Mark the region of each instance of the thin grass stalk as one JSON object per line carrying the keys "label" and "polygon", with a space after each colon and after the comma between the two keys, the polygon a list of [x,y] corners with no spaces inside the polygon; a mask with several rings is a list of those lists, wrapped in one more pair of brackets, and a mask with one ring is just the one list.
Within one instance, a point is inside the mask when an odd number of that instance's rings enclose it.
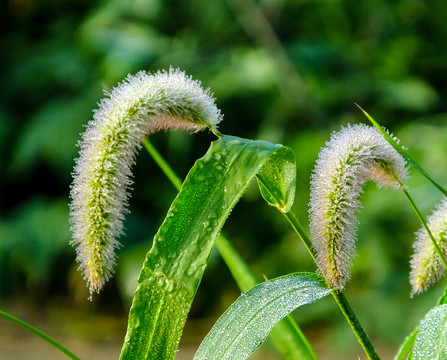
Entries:
{"label": "thin grass stalk", "polygon": [[[369,337],[360,322],[341,289],[336,289],[332,294],[336,302],[346,319],[363,349],[370,360],[381,360],[377,352]],[[303,227],[296,216],[292,211],[284,212],[281,211],[304,244],[310,255],[316,263],[316,258],[310,238],[307,235]]]}
{"label": "thin grass stalk", "polygon": [[5,312],[0,311],[0,317],[12,323],[21,327],[39,337],[47,342],[67,356],[69,358],[73,360],[79,360],[81,359],[54,339],[48,335],[26,322]]}
{"label": "thin grass stalk", "polygon": [[[332,295],[354,333],[363,350],[370,360],[380,360],[378,353],[371,341],[344,294],[341,290],[334,290]],[[311,242],[297,218],[295,214],[291,211],[283,214],[292,226],[308,250],[313,259],[315,260],[315,255],[312,249]]]}
{"label": "thin grass stalk", "polygon": [[[341,289],[336,289],[332,294],[336,302],[346,319],[363,349],[370,360],[381,360],[377,352],[369,337],[360,322]],[[295,214],[291,211],[285,212],[279,211],[284,215],[303,243],[311,256],[318,266],[311,241]]]}
{"label": "thin grass stalk", "polygon": [[403,191],[407,199],[411,205],[417,216],[420,221],[427,232],[435,248],[443,263],[445,268],[447,269],[447,261],[443,252],[442,251],[433,235],[424,218],[410,195],[407,190],[403,189]]}

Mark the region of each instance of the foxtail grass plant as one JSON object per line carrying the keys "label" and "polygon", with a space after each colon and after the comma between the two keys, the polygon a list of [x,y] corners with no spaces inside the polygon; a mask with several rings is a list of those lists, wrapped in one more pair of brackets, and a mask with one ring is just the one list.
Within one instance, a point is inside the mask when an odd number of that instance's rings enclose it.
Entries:
{"label": "foxtail grass plant", "polygon": [[[348,284],[356,244],[357,213],[361,207],[359,197],[367,181],[401,190],[414,210],[422,226],[414,246],[410,278],[414,295],[426,289],[441,278],[446,270],[447,202],[445,198],[426,222],[410,194],[406,184],[409,167],[416,169],[446,195],[444,188],[416,163],[398,141],[362,109],[372,125],[350,125],[334,133],[320,153],[311,178],[310,201],[310,236],[293,211],[296,182],[295,154],[291,148],[264,141],[247,139],[221,134],[216,128],[223,118],[210,91],[203,90],[200,83],[179,70],[171,69],[153,74],[143,72],[129,76],[100,103],[79,144],[80,150],[73,173],[74,180],[71,189],[70,219],[73,236],[71,244],[76,247],[78,261],[92,299],[112,275],[120,238],[123,234],[123,220],[128,208],[129,193],[132,183],[132,168],[138,150],[144,145],[179,191],[153,240],[153,244],[146,256],[137,282],[120,359],[131,360],[157,359],[168,360],[175,357],[189,310],[198,289],[212,249],[216,245],[243,293],[219,319],[200,345],[193,359],[220,360],[227,359],[242,360],[247,358],[262,344],[269,333],[273,335],[274,343],[285,359],[318,360],[318,355],[296,323],[288,316],[294,309],[331,295],[369,359],[380,359],[379,355],[343,291]],[[226,238],[218,236],[225,221],[251,181],[256,179],[262,197],[285,217],[305,246],[316,265],[316,272],[296,272],[259,283],[241,257]],[[146,137],[160,129],[185,129],[192,132],[207,129],[217,137],[204,156],[196,161],[182,183]],[[445,293],[403,343],[394,359],[447,359],[447,288]],[[49,337],[16,318],[0,312],[1,317],[26,328],[56,346],[73,360],[78,358]]]}

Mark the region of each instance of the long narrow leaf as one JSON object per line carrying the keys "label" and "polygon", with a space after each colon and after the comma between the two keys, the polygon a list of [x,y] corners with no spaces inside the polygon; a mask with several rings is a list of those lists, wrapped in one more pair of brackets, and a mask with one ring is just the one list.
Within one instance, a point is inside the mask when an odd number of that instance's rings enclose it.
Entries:
{"label": "long narrow leaf", "polygon": [[447,303],[433,308],[425,317],[421,323],[419,329],[414,346],[413,353],[413,360],[442,360],[447,359]]}
{"label": "long narrow leaf", "polygon": [[[284,358],[288,360],[318,360],[318,356],[293,318],[287,316],[278,323],[271,331],[269,336],[275,346]],[[232,274],[241,291],[247,291],[260,282],[249,268],[243,259],[229,241],[221,233],[216,239],[216,246],[228,268]],[[182,184],[180,179],[154,146],[146,139],[143,144],[147,150],[175,187],[179,191]],[[291,167],[289,166],[295,163],[294,157],[289,164],[287,177],[290,187],[294,193],[295,185],[296,171],[295,166]],[[295,197],[289,191],[290,206]],[[272,156],[267,163],[272,164]],[[281,187],[286,184],[278,183]],[[266,163],[261,170],[267,167]],[[280,170],[284,173],[284,169]],[[274,173],[273,177],[277,176]],[[283,194],[279,193],[280,197]]]}
{"label": "long narrow leaf", "polygon": [[396,356],[395,356],[394,360],[404,360],[411,351],[414,345],[418,331],[418,329],[416,329],[409,335],[401,346]]}
{"label": "long narrow leaf", "polygon": [[357,105],[359,108],[373,125],[374,125],[385,138],[396,150],[410,165],[418,171],[425,177],[437,188],[445,195],[447,196],[447,190],[445,189],[430,176],[410,155],[384,128],[367,113],[364,109]]}
{"label": "long narrow leaf", "polygon": [[[127,332],[120,359],[174,359],[186,317],[206,266],[207,261],[215,239],[230,212],[251,181],[270,157],[278,151],[285,154],[276,160],[288,165],[291,149],[261,141],[254,141],[227,136],[223,136],[212,144],[206,155],[193,166],[154,239],[153,246],[147,256],[139,277],[133,303],[130,312]],[[282,198],[291,199],[284,194]]]}
{"label": "long narrow leaf", "polygon": [[21,327],[37,336],[46,341],[54,347],[59,350],[63,353],[69,358],[73,360],[79,360],[81,359],[54,339],[48,335],[26,322],[20,319],[5,312],[0,311],[0,317],[13,323]]}
{"label": "long narrow leaf", "polygon": [[[270,332],[269,337],[277,349],[286,360],[318,360],[318,357],[314,350],[309,343],[307,339],[293,318],[286,317],[278,322],[274,328]],[[233,275],[239,287],[242,291],[246,291],[257,285],[259,281],[253,274],[239,255],[235,251],[227,239],[219,236],[216,241],[218,249]]]}
{"label": "long narrow leaf", "polygon": [[311,303],[331,293],[332,290],[327,287],[321,277],[313,273],[294,273],[259,284],[247,292],[241,295],[220,318],[202,342],[193,360],[206,360],[210,359],[217,360],[244,360],[261,345],[274,325],[284,317],[300,306]]}

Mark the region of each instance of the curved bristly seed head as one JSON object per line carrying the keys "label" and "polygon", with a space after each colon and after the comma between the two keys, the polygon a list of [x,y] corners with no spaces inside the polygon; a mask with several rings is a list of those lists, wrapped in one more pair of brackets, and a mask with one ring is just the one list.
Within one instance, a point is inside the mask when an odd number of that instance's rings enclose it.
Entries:
{"label": "curved bristly seed head", "polygon": [[203,90],[199,82],[193,80],[182,72],[172,68],[167,72],[159,72],[155,74],[140,72],[134,76],[130,75],[120,84],[101,102],[80,141],[80,155],[76,162],[73,174],[74,180],[71,189],[71,198],[70,211],[73,236],[72,244],[77,246],[78,261],[86,279],[91,293],[100,291],[104,284],[111,275],[115,259],[115,250],[119,245],[117,239],[123,232],[122,222],[127,208],[128,190],[131,184],[131,168],[135,160],[136,152],[140,149],[142,140],[150,133],[160,129],[188,129],[194,132],[207,127],[215,132],[222,116],[216,106],[212,94],[208,91]]}
{"label": "curved bristly seed head", "polygon": [[[421,228],[416,234],[416,240],[414,244],[414,253],[411,262],[411,268],[410,281],[412,288],[412,294],[420,293],[426,290],[440,279],[444,275],[446,270],[444,265],[437,250],[425,228]],[[447,256],[447,198],[444,198],[438,205],[433,213],[427,220],[427,224],[442,253]]]}
{"label": "curved bristly seed head", "polygon": [[358,198],[362,191],[364,183],[371,179],[381,185],[401,188],[406,181],[407,173],[404,160],[374,127],[361,124],[343,128],[338,132],[333,134],[330,140],[321,151],[314,170],[311,181],[310,218],[310,227],[317,263],[329,286],[343,288],[349,278],[349,269],[355,253],[355,248],[357,220],[355,213],[360,209],[360,203]]}

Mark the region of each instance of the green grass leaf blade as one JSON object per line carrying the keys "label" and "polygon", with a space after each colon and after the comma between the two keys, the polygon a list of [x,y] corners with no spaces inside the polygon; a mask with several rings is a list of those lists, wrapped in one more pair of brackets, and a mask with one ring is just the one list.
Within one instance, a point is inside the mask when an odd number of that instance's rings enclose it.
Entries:
{"label": "green grass leaf blade", "polygon": [[437,188],[445,195],[447,196],[447,190],[445,189],[438,183],[418,164],[409,154],[402,146],[400,146],[396,140],[376,121],[362,108],[358,105],[359,108],[373,125],[374,125],[385,138],[395,149],[411,166],[419,172],[425,177]]}
{"label": "green grass leaf blade", "polygon": [[[414,345],[419,328],[416,328],[406,339],[404,343],[401,346],[399,350],[394,359],[395,360],[403,360],[405,359],[407,354],[409,354],[409,359],[411,359],[411,352]],[[440,298],[437,303],[439,305],[447,304],[447,289],[446,287],[443,294]]]}
{"label": "green grass leaf blade", "polygon": [[[286,360],[318,360],[319,358],[293,318],[285,317],[275,325],[275,326],[270,332],[269,337],[277,349]],[[219,236],[216,240],[217,247],[238,285],[242,291],[247,291],[259,283],[258,280],[248,267],[247,265],[228,240],[224,236]]]}
{"label": "green grass leaf blade", "polygon": [[257,179],[261,194],[266,201],[271,205],[276,207],[284,213],[288,212],[291,208],[294,202],[296,183],[296,165],[294,152],[289,147],[282,147],[275,152],[261,169],[257,176]]}
{"label": "green grass leaf blade", "polygon": [[291,316],[287,316],[278,322],[270,332],[269,337],[275,346],[286,360],[306,360],[310,359],[314,360],[318,360],[319,358],[309,342],[295,321]]}
{"label": "green grass leaf blade", "polygon": [[0,310],[0,317],[13,323],[23,328],[44,340],[63,353],[69,358],[73,360],[80,360],[80,358],[78,357],[69,350],[62,345],[51,337],[33,326],[26,322],[14,316]]}
{"label": "green grass leaf blade", "polygon": [[443,304],[432,309],[421,322],[414,346],[413,353],[413,360],[424,360],[428,359],[433,360],[438,360],[447,359],[447,304]]}
{"label": "green grass leaf blade", "polygon": [[219,140],[213,142],[206,155],[197,161],[189,173],[178,195],[174,201],[162,225],[154,238],[154,244],[147,256],[139,277],[134,299],[129,316],[128,328],[120,359],[174,359],[185,320],[206,266],[207,261],[217,235],[230,212],[257,173],[270,157],[282,146],[263,141],[254,141],[223,135]]}
{"label": "green grass leaf blade", "polygon": [[[278,323],[270,332],[269,337],[283,357],[288,360],[319,360],[317,355],[292,317],[287,316]],[[259,283],[259,281],[239,254],[229,241],[223,235],[219,235],[216,240],[216,244],[217,248],[228,267],[239,287],[242,291],[246,291]],[[169,179],[178,191],[182,184],[179,178],[153,145],[146,139],[143,144],[147,150]]]}
{"label": "green grass leaf blade", "polygon": [[445,288],[444,291],[443,295],[442,295],[438,301],[438,305],[447,304],[447,288]]}
{"label": "green grass leaf blade", "polygon": [[328,288],[321,277],[313,273],[294,273],[261,283],[239,297],[236,301],[220,318],[202,342],[193,360],[205,360],[209,359],[218,360],[244,360],[261,345],[272,328],[277,322],[302,305],[313,303],[319,299],[330,294],[332,290]]}
{"label": "green grass leaf blade", "polygon": [[395,360],[405,360],[413,348],[416,338],[417,332],[418,334],[418,329],[416,329],[407,337],[405,341],[401,346],[399,350],[394,359]]}

